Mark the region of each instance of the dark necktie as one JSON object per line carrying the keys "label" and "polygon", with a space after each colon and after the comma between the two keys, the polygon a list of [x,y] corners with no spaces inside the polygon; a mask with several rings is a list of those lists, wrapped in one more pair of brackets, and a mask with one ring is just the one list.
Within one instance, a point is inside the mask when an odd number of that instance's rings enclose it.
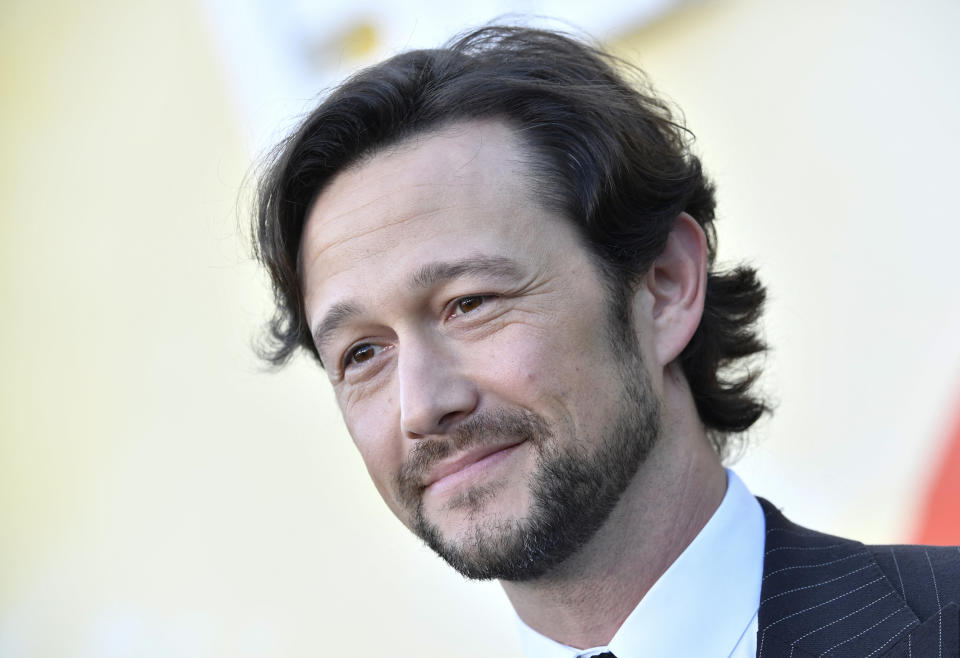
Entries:
{"label": "dark necktie", "polygon": [[591,657],[592,658],[616,658],[616,657],[613,653],[609,652],[605,652]]}

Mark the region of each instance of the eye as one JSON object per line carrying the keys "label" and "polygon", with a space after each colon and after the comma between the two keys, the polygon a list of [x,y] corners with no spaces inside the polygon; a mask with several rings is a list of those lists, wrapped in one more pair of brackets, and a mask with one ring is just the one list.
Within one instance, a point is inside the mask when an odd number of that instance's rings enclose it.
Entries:
{"label": "eye", "polygon": [[458,313],[464,314],[469,313],[477,309],[486,301],[486,297],[481,295],[474,295],[461,298],[457,301],[455,308]]}
{"label": "eye", "polygon": [[372,359],[378,352],[380,348],[374,344],[364,343],[355,346],[349,349],[344,356],[343,365],[345,369],[353,365],[360,365]]}

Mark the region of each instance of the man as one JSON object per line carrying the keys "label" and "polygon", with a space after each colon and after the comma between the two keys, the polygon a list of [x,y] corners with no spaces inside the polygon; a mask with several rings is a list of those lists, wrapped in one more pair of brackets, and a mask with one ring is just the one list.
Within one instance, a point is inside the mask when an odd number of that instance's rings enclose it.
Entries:
{"label": "man", "polygon": [[755,331],[765,293],[752,269],[715,270],[714,191],[666,105],[642,87],[630,87],[608,55],[562,35],[525,29],[491,27],[470,34],[441,50],[408,52],[354,76],[331,94],[279,148],[261,183],[256,227],[259,256],[272,276],[277,305],[267,357],[279,365],[300,347],[317,357],[334,387],[345,420],[377,488],[395,514],[453,567],[470,578],[499,578],[520,619],[525,652],[532,656],[723,656],[958,654],[960,550],[866,546],[792,526],[770,503],[758,502],[720,462],[730,436],[749,428],[766,410],[754,392],[750,359],[765,349]]}

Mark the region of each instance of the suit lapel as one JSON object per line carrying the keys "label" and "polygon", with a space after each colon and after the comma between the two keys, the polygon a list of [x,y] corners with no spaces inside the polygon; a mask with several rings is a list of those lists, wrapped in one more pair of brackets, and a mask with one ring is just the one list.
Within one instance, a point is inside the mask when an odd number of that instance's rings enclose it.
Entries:
{"label": "suit lapel", "polygon": [[[929,621],[921,627],[920,621],[886,577],[869,550],[861,543],[815,532],[790,523],[770,502],[760,499],[766,518],[767,529],[763,580],[758,620],[758,658],[786,656],[797,658],[814,655],[859,656],[878,656],[895,649],[898,654],[903,640],[909,650],[911,630],[919,627],[924,638],[930,638]],[[940,623],[934,622],[934,631],[942,644],[946,619],[951,613],[945,608],[941,613]],[[953,612],[952,642],[956,643],[957,614]],[[913,654],[937,656],[937,652]]]}

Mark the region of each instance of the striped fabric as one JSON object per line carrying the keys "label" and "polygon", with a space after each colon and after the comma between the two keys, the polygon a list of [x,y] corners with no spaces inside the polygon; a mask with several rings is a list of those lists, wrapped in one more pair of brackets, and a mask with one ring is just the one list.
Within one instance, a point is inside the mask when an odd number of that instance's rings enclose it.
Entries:
{"label": "striped fabric", "polygon": [[885,656],[953,658],[960,656],[960,557],[959,547],[897,546],[866,546],[861,543],[811,531],[789,522],[770,502],[760,499],[766,518],[767,531],[757,645],[759,658],[826,656],[867,658]]}

